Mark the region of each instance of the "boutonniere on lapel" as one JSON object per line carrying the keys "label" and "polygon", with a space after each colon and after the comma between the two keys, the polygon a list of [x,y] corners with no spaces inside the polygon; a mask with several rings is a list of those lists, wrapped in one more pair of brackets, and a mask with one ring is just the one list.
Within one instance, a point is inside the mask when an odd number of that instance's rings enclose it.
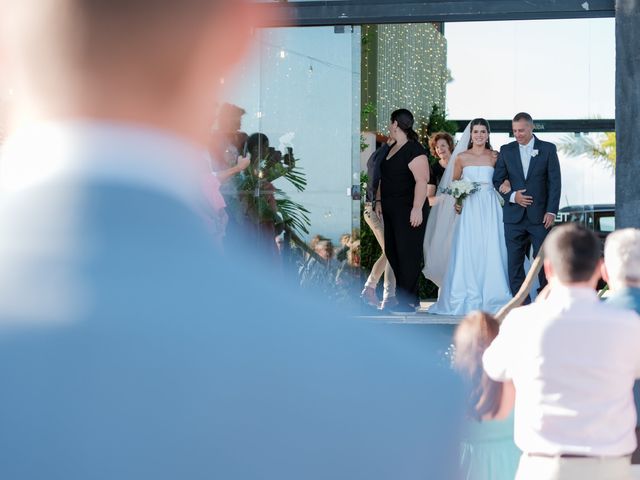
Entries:
{"label": "boutonniere on lapel", "polygon": [[537,156],[539,152],[537,149],[533,149],[531,153],[531,156],[532,158]]}

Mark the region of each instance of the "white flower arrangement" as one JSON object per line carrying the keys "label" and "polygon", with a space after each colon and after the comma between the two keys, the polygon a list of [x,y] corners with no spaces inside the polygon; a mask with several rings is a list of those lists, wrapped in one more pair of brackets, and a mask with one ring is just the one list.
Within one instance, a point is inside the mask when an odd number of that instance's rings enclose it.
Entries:
{"label": "white flower arrangement", "polygon": [[286,152],[288,148],[294,149],[293,148],[293,141],[295,137],[295,133],[293,132],[287,132],[279,138],[279,147],[278,149],[282,152]]}
{"label": "white flower arrangement", "polygon": [[444,193],[450,195],[456,200],[456,204],[462,205],[463,199],[479,190],[481,184],[477,182],[473,182],[463,179],[452,181],[448,187],[440,190]]}
{"label": "white flower arrangement", "polygon": [[532,158],[537,156],[539,152],[539,150],[535,149],[533,149],[531,153],[531,156]]}

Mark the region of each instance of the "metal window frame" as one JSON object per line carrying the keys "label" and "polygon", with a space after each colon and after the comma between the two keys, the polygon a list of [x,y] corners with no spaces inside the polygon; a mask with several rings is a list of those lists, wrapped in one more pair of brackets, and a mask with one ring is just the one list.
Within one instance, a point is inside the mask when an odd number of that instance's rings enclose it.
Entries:
{"label": "metal window frame", "polygon": [[615,0],[539,0],[533,1],[511,0],[360,0],[340,0],[336,1],[283,2],[265,3],[258,4],[261,9],[261,26],[266,27],[291,26],[323,26],[404,23],[488,21],[595,18],[615,17]]}
{"label": "metal window frame", "polygon": [[[561,119],[539,120],[534,119],[535,133],[546,133],[550,132],[559,133],[584,133],[611,132],[615,131],[615,119]],[[512,134],[512,120],[488,120],[490,124],[492,133],[507,133]],[[470,120],[455,120],[461,133]]]}

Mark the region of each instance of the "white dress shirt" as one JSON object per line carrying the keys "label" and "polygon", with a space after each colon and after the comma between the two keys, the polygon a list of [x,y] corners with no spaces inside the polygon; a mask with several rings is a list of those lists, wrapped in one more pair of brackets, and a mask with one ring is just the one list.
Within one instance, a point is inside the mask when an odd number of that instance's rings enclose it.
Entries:
{"label": "white dress shirt", "polygon": [[[533,149],[536,137],[532,136],[531,140],[525,145],[518,144],[525,180],[526,180],[530,163],[532,157]],[[514,191],[510,197],[510,203],[516,203],[515,198],[516,192]]]}
{"label": "white dress shirt", "polygon": [[485,352],[483,359],[485,372],[496,381],[513,380],[516,390],[514,439],[522,452],[556,455],[565,453],[595,456],[617,456],[630,454],[636,447],[635,427],[636,415],[632,391],[635,378],[640,378],[640,318],[635,312],[619,309],[601,302],[593,290],[584,288],[554,287],[548,300],[513,310],[506,318],[497,337]]}
{"label": "white dress shirt", "polygon": [[535,140],[535,137],[532,136],[531,140],[525,145],[520,145],[519,143],[519,148],[521,160],[523,168],[525,179],[527,178],[528,172],[529,167],[533,152]]}

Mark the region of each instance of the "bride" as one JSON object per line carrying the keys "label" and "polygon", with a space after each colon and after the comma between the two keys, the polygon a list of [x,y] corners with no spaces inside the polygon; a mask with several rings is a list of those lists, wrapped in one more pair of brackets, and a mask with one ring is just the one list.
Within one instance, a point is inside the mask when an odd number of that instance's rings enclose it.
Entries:
{"label": "bride", "polygon": [[470,122],[452,155],[439,187],[446,188],[452,180],[463,178],[481,184],[480,189],[466,198],[459,216],[455,211],[455,200],[449,195],[439,192],[436,206],[429,217],[424,241],[425,259],[424,275],[440,287],[438,301],[428,309],[429,313],[448,315],[463,315],[473,310],[482,310],[493,314],[511,299],[507,271],[507,255],[504,237],[503,215],[499,197],[493,187],[492,178],[496,160],[489,141],[490,128],[486,119],[478,118]]}

